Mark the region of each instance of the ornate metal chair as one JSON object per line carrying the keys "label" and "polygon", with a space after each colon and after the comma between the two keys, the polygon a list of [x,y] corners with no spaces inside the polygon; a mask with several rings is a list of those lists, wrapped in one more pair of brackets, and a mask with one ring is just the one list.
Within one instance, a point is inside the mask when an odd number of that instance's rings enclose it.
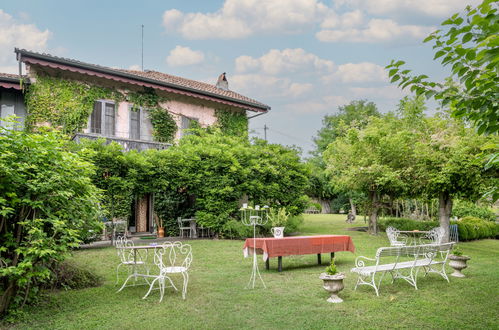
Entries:
{"label": "ornate metal chair", "polygon": [[145,258],[141,255],[139,251],[135,251],[132,249],[128,249],[124,247],[129,247],[134,245],[132,241],[127,240],[126,236],[119,236],[115,243],[117,254],[120,260],[120,262],[116,269],[116,278],[117,276],[116,285],[119,281],[119,270],[122,265],[128,266],[128,273],[135,270],[136,267],[139,266],[145,267],[145,260],[147,257],[147,249]]}
{"label": "ornate metal chair", "polygon": [[180,217],[178,217],[177,220],[179,226],[180,234],[179,236],[184,239],[184,235],[187,230],[187,237],[191,237],[191,231],[190,222],[188,222],[186,223],[190,226],[185,226],[185,221]]}
{"label": "ornate metal chair", "polygon": [[400,232],[396,229],[392,227],[388,227],[386,230],[387,235],[391,246],[406,246],[408,238],[405,236],[400,234]]}
{"label": "ornate metal chair", "polygon": [[[160,291],[160,303],[163,299],[164,293],[166,287],[173,287],[177,292],[178,290],[170,276],[177,274],[181,274],[183,279],[182,294],[182,298],[185,299],[186,295],[189,277],[188,271],[192,261],[192,249],[190,245],[179,242],[173,242],[155,249],[154,259],[154,263],[158,268],[159,273],[156,275],[148,275],[149,278],[153,278],[148,291],[143,298],[144,300],[149,295],[154,288],[156,282],[158,284],[158,288]],[[169,286],[165,286],[167,282]]]}
{"label": "ornate metal chair", "polygon": [[441,244],[445,233],[443,228],[441,227],[437,227],[432,229],[422,237],[421,238],[420,243],[423,244]]}

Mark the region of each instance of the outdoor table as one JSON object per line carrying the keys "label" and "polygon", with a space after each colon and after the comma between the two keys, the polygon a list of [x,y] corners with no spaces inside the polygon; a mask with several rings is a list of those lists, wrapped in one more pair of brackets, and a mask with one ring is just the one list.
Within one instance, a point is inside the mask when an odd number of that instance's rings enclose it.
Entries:
{"label": "outdoor table", "polygon": [[[124,282],[123,286],[117,291],[119,292],[125,287],[127,283],[130,278],[134,277],[135,281],[138,277],[142,276],[144,277],[150,275],[148,274],[141,274],[137,272],[136,261],[137,263],[137,251],[140,250],[145,250],[159,248],[166,246],[170,243],[168,242],[167,242],[163,244],[157,244],[153,243],[149,245],[133,246],[126,246],[122,247],[122,249],[129,250],[133,250],[133,260],[134,262],[133,273],[128,276]],[[147,256],[144,261],[143,259],[144,264],[146,264]],[[148,268],[146,272],[149,272]]]}
{"label": "outdoor table", "polygon": [[246,239],[243,249],[244,256],[247,257],[256,249],[256,253],[263,254],[263,259],[266,263],[266,269],[269,269],[269,259],[273,257],[278,257],[278,271],[282,272],[282,257],[293,255],[317,254],[318,260],[318,264],[321,264],[321,253],[331,253],[331,258],[334,258],[334,253],[340,251],[346,251],[355,252],[355,247],[350,236],[346,235],[320,235],[318,236],[302,236],[278,238],[250,238]]}
{"label": "outdoor table", "polygon": [[[405,234],[409,236],[412,236],[413,244],[413,245],[417,245],[418,242],[416,238],[417,235],[425,235],[429,233],[429,231],[421,231],[417,230],[407,231],[402,231],[398,230],[397,229],[398,233]],[[421,240],[421,237],[420,238]]]}

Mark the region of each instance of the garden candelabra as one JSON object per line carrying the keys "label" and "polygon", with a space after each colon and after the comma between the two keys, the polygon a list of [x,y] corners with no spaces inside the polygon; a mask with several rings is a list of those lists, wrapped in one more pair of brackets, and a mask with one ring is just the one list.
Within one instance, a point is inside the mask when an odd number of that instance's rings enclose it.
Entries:
{"label": "garden candelabra", "polygon": [[257,204],[254,208],[248,207],[247,203],[242,205],[241,212],[241,220],[244,225],[249,226],[253,226],[253,264],[251,276],[247,286],[248,289],[255,287],[255,282],[258,275],[265,289],[267,288],[261,276],[258,268],[256,248],[256,226],[266,224],[268,220],[268,206],[263,206],[261,209]]}

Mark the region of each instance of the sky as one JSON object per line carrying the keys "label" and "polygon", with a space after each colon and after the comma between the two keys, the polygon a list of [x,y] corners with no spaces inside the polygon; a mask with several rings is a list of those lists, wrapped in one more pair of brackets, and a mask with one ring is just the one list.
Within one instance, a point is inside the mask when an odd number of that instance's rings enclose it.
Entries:
{"label": "sky", "polygon": [[[153,70],[214,84],[221,73],[226,71],[230,89],[268,105],[273,109],[267,114],[250,119],[251,136],[263,138],[265,125],[268,142],[301,147],[304,157],[314,147],[313,138],[321,127],[324,116],[337,113],[339,107],[353,100],[363,99],[374,102],[382,113],[395,110],[400,99],[409,94],[388,81],[385,67],[393,59],[406,61],[416,74],[427,74],[436,81],[442,81],[450,71],[434,61],[431,44],[424,44],[422,40],[452,14],[462,11],[468,4],[476,6],[479,0],[267,0],[141,1],[112,1],[0,0],[0,72],[17,73],[14,47],[52,54],[95,64],[126,69],[141,69],[142,57],[141,28],[144,24],[143,57],[144,69]],[[430,112],[437,105],[429,103]]]}

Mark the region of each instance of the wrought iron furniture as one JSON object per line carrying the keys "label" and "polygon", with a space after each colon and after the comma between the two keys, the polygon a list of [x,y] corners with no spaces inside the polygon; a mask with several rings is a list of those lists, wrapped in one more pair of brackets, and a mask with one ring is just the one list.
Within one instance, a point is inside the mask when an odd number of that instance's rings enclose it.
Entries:
{"label": "wrought iron furniture", "polygon": [[188,272],[193,259],[191,246],[180,242],[173,242],[156,248],[154,252],[154,263],[157,267],[156,274],[147,275],[147,278],[152,279],[148,292],[144,295],[143,299],[148,297],[157,282],[160,292],[160,303],[163,299],[164,293],[166,287],[173,287],[177,292],[178,290],[173,281],[171,276],[175,274],[181,274],[183,279],[182,292],[182,298],[185,299],[186,295],[189,277]]}
{"label": "wrought iron furniture", "polygon": [[[417,245],[394,247],[382,247],[378,249],[374,258],[369,258],[362,256],[357,257],[355,261],[356,267],[352,268],[351,272],[358,274],[358,278],[354,291],[360,285],[367,285],[374,288],[377,296],[379,296],[379,291],[382,279],[387,272],[391,274],[392,278],[392,283],[397,278],[402,278],[410,284],[417,290],[417,276],[420,268],[424,268],[425,272],[425,277],[429,272],[434,272],[440,275],[449,282],[449,280],[445,272],[445,266],[449,253],[454,243]],[[376,284],[375,274],[382,273]],[[366,261],[372,261],[373,265],[366,265]]]}
{"label": "wrought iron furniture", "polygon": [[434,244],[441,244],[443,240],[445,232],[443,228],[441,227],[436,227],[425,233],[420,239],[420,244],[429,244],[427,243]]}
{"label": "wrought iron furniture", "polygon": [[[178,217],[177,220],[179,227],[180,233],[180,237],[182,238],[187,237],[191,238],[192,236],[192,232],[191,219],[183,219],[180,217]],[[189,225],[190,226],[186,226],[186,221]],[[187,235],[186,233],[187,231]]]}
{"label": "wrought iron furniture", "polygon": [[346,235],[320,235],[316,236],[301,236],[278,238],[250,238],[246,239],[243,249],[244,256],[247,257],[251,253],[255,253],[263,254],[263,259],[266,263],[266,269],[269,269],[269,259],[272,257],[278,257],[278,271],[282,272],[282,257],[294,255],[317,254],[319,264],[321,264],[321,253],[331,253],[331,258],[333,258],[335,252],[342,251],[346,251],[355,252],[355,247],[350,236]]}
{"label": "wrought iron furniture", "polygon": [[128,273],[132,272],[131,276],[130,274],[120,290],[124,287],[129,278],[134,274],[137,274],[137,267],[142,267],[147,271],[145,262],[147,258],[147,251],[143,254],[137,251],[137,250],[134,246],[133,242],[128,240],[125,236],[119,236],[115,242],[116,250],[118,256],[120,261],[116,269],[116,285],[119,281],[119,270],[122,265],[128,266]]}
{"label": "wrought iron furniture", "polygon": [[459,241],[458,224],[452,224],[449,226],[450,240],[451,241],[456,243],[460,242]]}
{"label": "wrought iron furniture", "polygon": [[391,247],[392,246],[405,246],[407,243],[408,236],[401,234],[401,231],[398,230],[390,226],[386,229],[386,233],[390,242]]}

